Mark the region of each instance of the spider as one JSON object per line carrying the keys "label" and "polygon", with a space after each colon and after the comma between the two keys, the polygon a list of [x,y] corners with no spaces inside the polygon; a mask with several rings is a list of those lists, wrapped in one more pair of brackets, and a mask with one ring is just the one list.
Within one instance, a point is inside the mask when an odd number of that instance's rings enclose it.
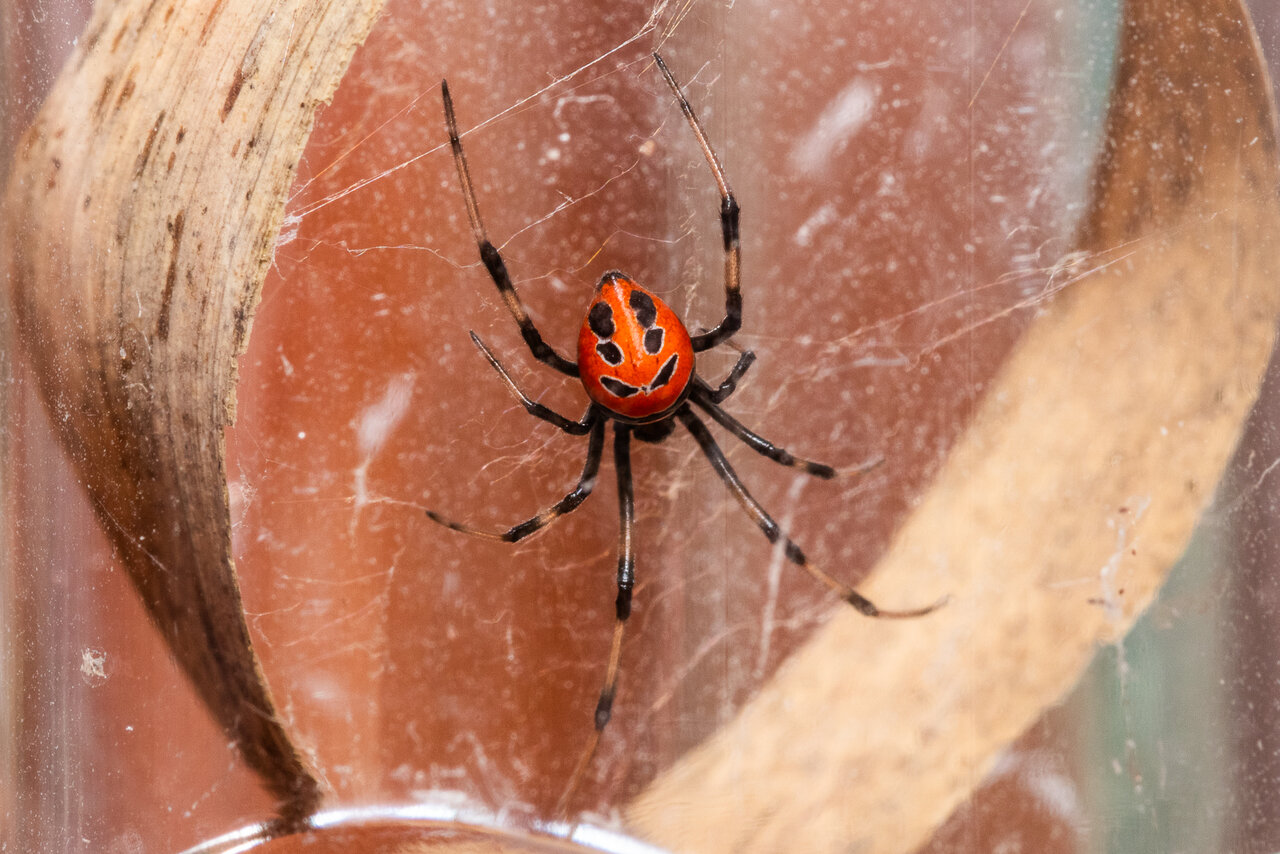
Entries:
{"label": "spider", "polygon": [[[724,252],[725,317],[714,328],[692,336],[680,318],[659,297],[619,270],[602,275],[578,335],[577,362],[565,358],[543,340],[515,289],[503,259],[484,229],[447,82],[441,81],[442,98],[449,139],[471,227],[482,260],[534,357],[563,374],[580,380],[591,402],[582,418],[574,421],[527,397],[480,337],[471,331],[471,339],[528,413],[571,435],[588,437],[586,462],[576,486],[554,505],[500,533],[478,529],[427,510],[428,518],[455,531],[510,543],[526,538],[582,504],[595,487],[604,447],[606,424],[613,424],[613,449],[620,518],[614,627],[604,682],[594,713],[594,728],[558,807],[563,814],[592,758],[611,716],[617,688],[623,635],[631,610],[635,573],[634,502],[630,451],[631,439],[652,443],[664,441],[681,424],[691,435],[721,480],[770,542],[781,543],[787,560],[803,569],[868,618],[910,618],[928,614],[943,602],[909,610],[885,610],[811,562],[744,486],[695,408],[766,458],[826,480],[839,473],[831,466],[795,456],[748,429],[720,406],[757,357],[749,350],[742,352],[724,380],[713,386],[695,372],[695,354],[726,343],[741,326],[739,207],[731,191],[721,163],[693,109],[660,54],[652,55],[700,146],[718,187]],[[863,465],[853,471],[858,474],[872,467]]]}

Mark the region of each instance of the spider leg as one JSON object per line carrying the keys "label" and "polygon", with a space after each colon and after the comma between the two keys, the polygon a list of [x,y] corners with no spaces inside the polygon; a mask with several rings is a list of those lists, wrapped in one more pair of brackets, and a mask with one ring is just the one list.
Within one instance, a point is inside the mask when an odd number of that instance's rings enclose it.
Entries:
{"label": "spider leg", "polygon": [[545,421],[572,435],[584,435],[590,431],[594,417],[594,407],[589,407],[586,413],[578,421],[574,421],[537,402],[533,401],[522,392],[496,357],[474,332],[470,332],[471,339],[480,350],[492,367],[496,370],[508,387],[521,402],[528,413]]}
{"label": "spider leg", "polygon": [[425,511],[428,518],[452,530],[488,539],[505,542],[516,542],[544,528],[560,517],[577,508],[590,494],[595,486],[603,448],[605,419],[599,416],[593,407],[584,418],[589,422],[590,436],[586,461],[582,474],[575,488],[549,508],[503,532],[491,532],[453,521],[432,510]]}
{"label": "spider leg", "polygon": [[578,761],[568,785],[557,806],[556,813],[564,816],[594,755],[603,732],[610,719],[617,686],[620,657],[625,626],[631,611],[631,599],[634,582],[634,495],[630,461],[630,427],[616,422],[614,449],[619,503],[620,523],[617,572],[617,596],[615,604],[615,622],[605,679],[594,714],[594,729]]}
{"label": "spider leg", "polygon": [[796,457],[786,450],[775,445],[747,428],[717,405],[715,396],[716,392],[700,380],[695,384],[690,397],[719,424],[754,450],[763,455],[783,465],[802,470],[811,475],[825,479],[833,478],[839,473],[832,466],[822,463]]}
{"label": "spider leg", "polygon": [[739,207],[730,188],[721,163],[710,143],[706,133],[679,85],[659,54],[653,53],[655,62],[676,98],[710,167],[721,197],[720,216],[725,256],[726,315],[719,325],[707,332],[692,337],[692,345],[695,352],[707,350],[729,338],[740,328],[742,305],[740,289],[740,264]]}
{"label": "spider leg", "polygon": [[783,541],[786,558],[804,570],[866,616],[881,618],[907,618],[921,616],[938,608],[946,600],[941,600],[927,606],[905,610],[888,610],[880,608],[852,588],[811,563],[797,545],[784,535],[777,523],[748,492],[730,465],[707,428],[689,407],[685,406],[677,412],[677,416],[693,436],[721,479],[771,543]]}
{"label": "spider leg", "polygon": [[471,177],[459,133],[452,100],[446,81],[441,81],[442,98],[451,147],[464,197],[471,228],[479,249],[481,259],[498,289],[507,307],[519,326],[522,335],[535,358],[571,377],[579,377],[576,363],[564,358],[542,339],[516,291],[499,250],[490,242],[482,223]]}
{"label": "spider leg", "polygon": [[711,402],[717,404],[728,398],[735,390],[739,381],[756,359],[754,352],[748,350],[741,353],[738,359],[725,379],[713,391],[708,387],[708,395]]}

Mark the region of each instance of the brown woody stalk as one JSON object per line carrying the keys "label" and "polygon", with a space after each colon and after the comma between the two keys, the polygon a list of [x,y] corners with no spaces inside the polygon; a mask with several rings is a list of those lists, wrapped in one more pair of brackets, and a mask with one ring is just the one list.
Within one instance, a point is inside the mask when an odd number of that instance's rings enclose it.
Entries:
{"label": "brown woody stalk", "polygon": [[18,326],[53,421],[150,615],[209,709],[282,805],[286,820],[304,816],[318,803],[319,785],[285,730],[251,647],[232,561],[223,431],[234,418],[235,371],[282,221],[286,197],[318,107],[329,98],[380,8],[380,0],[351,0],[322,4],[292,0],[126,0],[100,4],[37,119],[19,144],[5,199],[11,300]]}

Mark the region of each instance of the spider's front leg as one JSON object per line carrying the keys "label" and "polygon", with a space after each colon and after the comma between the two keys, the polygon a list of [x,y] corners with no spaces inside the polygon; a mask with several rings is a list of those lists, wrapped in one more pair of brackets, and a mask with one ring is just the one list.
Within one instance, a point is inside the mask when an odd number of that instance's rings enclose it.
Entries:
{"label": "spider's front leg", "polygon": [[724,279],[725,285],[726,311],[724,319],[714,329],[691,338],[694,351],[701,352],[711,348],[731,337],[741,327],[742,301],[740,287],[741,254],[739,228],[740,208],[731,190],[722,165],[701,123],[679,85],[659,54],[653,53],[655,62],[673,93],[694,134],[711,170],[721,198],[720,217],[725,257]]}
{"label": "spider's front leg", "polygon": [[635,517],[633,484],[630,461],[631,427],[615,421],[614,451],[620,516],[617,573],[617,595],[615,605],[615,622],[604,682],[594,714],[594,729],[556,809],[557,815],[565,815],[597,748],[603,732],[610,720],[617,687],[622,642],[626,623],[630,615],[635,563],[634,530]]}
{"label": "spider's front leg", "polygon": [[442,98],[450,143],[465,201],[469,220],[483,262],[511,314],[516,321],[523,337],[535,358],[571,377],[579,377],[577,364],[565,358],[544,341],[522,303],[499,251],[489,239],[482,223],[472,180],[460,137],[452,100],[446,80],[441,82]]}

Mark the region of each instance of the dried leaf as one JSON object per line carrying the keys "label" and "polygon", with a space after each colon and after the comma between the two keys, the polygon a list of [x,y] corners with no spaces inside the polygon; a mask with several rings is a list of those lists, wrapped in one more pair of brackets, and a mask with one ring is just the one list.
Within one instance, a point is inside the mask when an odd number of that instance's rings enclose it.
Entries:
{"label": "dried leaf", "polygon": [[149,613],[201,697],[281,804],[286,819],[307,814],[319,799],[319,785],[285,730],[251,647],[232,561],[223,432],[234,416],[235,370],[282,221],[285,200],[317,109],[330,95],[381,6],[378,0],[325,4],[224,0],[178,3],[129,0],[98,4],[94,17],[35,122],[21,141],[6,193],[6,237],[14,315],[53,421]]}

